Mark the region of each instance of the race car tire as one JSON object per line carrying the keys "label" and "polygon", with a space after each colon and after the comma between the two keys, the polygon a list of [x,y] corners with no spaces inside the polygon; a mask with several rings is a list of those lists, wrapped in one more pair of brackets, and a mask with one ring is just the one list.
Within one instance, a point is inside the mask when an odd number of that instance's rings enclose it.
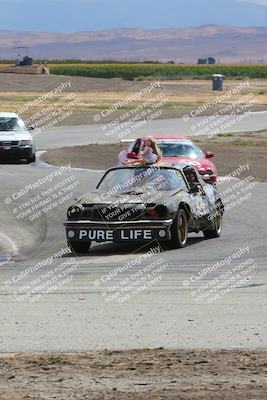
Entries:
{"label": "race car tire", "polygon": [[83,253],[87,253],[91,246],[91,242],[68,242],[68,245],[74,253],[79,254]]}
{"label": "race car tire", "polygon": [[36,161],[36,157],[35,153],[33,154],[28,157],[27,158],[26,160],[28,164]]}
{"label": "race car tire", "polygon": [[186,213],[183,209],[179,209],[176,217],[171,228],[171,238],[170,243],[171,247],[176,249],[179,248],[183,248],[187,245],[188,235],[188,218]]}
{"label": "race car tire", "polygon": [[203,231],[204,237],[207,239],[217,238],[221,236],[222,228],[222,212],[220,208],[217,208],[216,213],[216,215],[211,224],[211,226]]}

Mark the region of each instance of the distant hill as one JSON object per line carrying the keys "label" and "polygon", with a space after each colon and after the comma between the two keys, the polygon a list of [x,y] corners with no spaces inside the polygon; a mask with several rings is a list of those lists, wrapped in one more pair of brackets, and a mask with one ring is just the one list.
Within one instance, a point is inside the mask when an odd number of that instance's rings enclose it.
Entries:
{"label": "distant hill", "polygon": [[111,59],[124,60],[153,60],[183,62],[195,62],[199,57],[203,58],[212,56],[222,63],[237,63],[241,62],[256,63],[267,62],[267,27],[234,27],[215,25],[205,25],[200,27],[190,28],[177,28],[146,30],[141,28],[125,29],[116,29],[96,31],[69,33],[49,33],[13,32],[4,30],[0,30],[0,58],[15,59],[18,53],[24,51],[13,48],[17,46],[30,46],[29,55],[35,58],[62,59],[72,59],[70,58],[97,60]]}

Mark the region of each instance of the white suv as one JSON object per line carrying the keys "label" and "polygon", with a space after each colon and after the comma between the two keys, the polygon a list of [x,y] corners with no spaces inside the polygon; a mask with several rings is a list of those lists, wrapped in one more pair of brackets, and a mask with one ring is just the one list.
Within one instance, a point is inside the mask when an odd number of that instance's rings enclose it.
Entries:
{"label": "white suv", "polygon": [[29,163],[35,161],[35,151],[33,139],[28,130],[34,128],[27,128],[22,120],[18,115],[14,113],[0,112],[0,160],[15,158],[19,160],[24,159]]}

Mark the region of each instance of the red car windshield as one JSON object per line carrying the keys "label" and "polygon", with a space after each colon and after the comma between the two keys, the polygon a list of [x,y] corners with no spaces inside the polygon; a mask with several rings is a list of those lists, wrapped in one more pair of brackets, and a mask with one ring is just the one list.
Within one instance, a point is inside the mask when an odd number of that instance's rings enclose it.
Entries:
{"label": "red car windshield", "polygon": [[181,143],[173,142],[158,142],[158,145],[162,153],[163,158],[164,157],[179,157],[196,159],[204,156],[203,152],[196,146],[192,143]]}

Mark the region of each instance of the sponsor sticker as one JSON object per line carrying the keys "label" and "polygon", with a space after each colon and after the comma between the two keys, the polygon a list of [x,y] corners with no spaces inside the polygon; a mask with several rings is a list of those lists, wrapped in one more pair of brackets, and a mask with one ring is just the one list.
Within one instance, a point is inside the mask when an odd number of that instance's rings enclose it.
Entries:
{"label": "sponsor sticker", "polygon": [[156,238],[163,240],[169,239],[169,230],[165,228],[151,229],[142,229],[138,228],[132,229],[126,228],[128,229],[107,230],[109,229],[71,229],[67,230],[67,235],[69,240],[76,240],[86,241],[86,240],[103,242],[108,241],[114,241],[145,240],[151,240]]}

